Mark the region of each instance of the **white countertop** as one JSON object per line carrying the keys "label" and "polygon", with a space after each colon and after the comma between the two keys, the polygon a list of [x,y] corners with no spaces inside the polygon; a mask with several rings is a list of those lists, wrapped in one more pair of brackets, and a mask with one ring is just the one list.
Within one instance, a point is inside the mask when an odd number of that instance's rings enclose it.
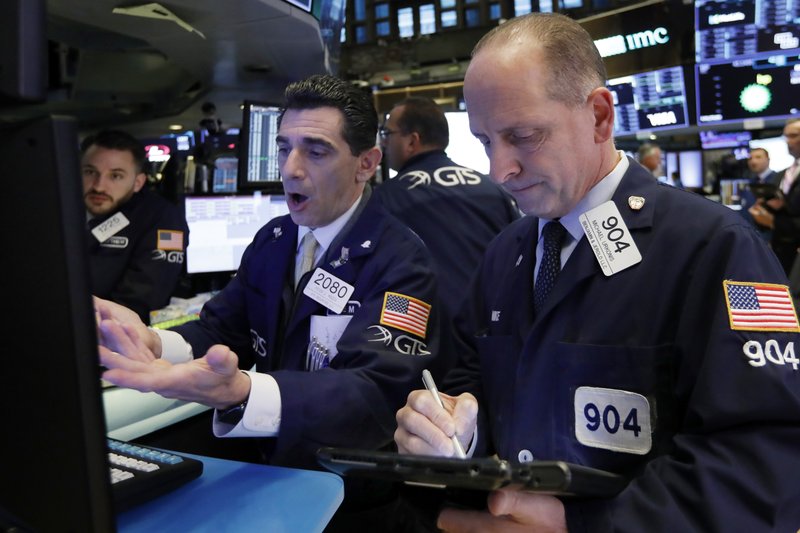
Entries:
{"label": "white countertop", "polygon": [[200,404],[165,398],[155,393],[143,393],[130,389],[115,387],[104,387],[103,392],[103,399],[108,437],[125,441],[131,440],[153,432],[209,410],[211,408]]}

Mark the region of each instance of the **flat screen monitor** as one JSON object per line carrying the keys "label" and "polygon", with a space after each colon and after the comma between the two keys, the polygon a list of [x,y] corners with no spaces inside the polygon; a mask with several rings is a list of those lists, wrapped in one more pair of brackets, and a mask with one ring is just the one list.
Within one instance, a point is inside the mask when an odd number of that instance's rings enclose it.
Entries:
{"label": "flat screen monitor", "polygon": [[751,119],[775,119],[796,116],[800,111],[800,55],[793,53],[789,54],[738,60],[726,63],[704,63],[696,65],[697,103],[698,125],[726,123]]}
{"label": "flat screen monitor", "polygon": [[615,136],[631,135],[644,130],[651,131],[687,127],[689,123],[686,101],[686,86],[684,80],[683,67],[676,66],[608,80],[607,86],[614,98],[615,114]]}
{"label": "flat screen monitor", "polygon": [[727,132],[707,130],[699,132],[701,148],[706,150],[726,148],[734,148],[747,147],[749,142],[752,138],[752,133],[748,131],[733,131]]}
{"label": "flat screen monitor", "polygon": [[695,22],[696,62],[695,71],[698,125],[716,124],[754,119],[778,119],[798,114],[800,107],[800,26],[797,22],[800,18],[800,0],[765,1],[739,0],[696,0],[695,4]]}
{"label": "flat screen monitor", "polygon": [[697,63],[727,61],[761,55],[768,56],[800,48],[800,28],[797,23],[800,13],[800,0],[695,0],[695,58]]}
{"label": "flat screen monitor", "polygon": [[487,175],[489,174],[489,159],[482,144],[472,134],[469,127],[468,114],[463,111],[461,112],[446,112],[445,115],[448,123],[449,133],[449,144],[446,150],[448,157],[458,164],[471,168]]}
{"label": "flat screen monitor", "polygon": [[232,194],[236,193],[237,187],[238,161],[237,157],[228,156],[230,157],[218,157],[213,162],[212,191],[215,193],[225,193]]}
{"label": "flat screen monitor", "polygon": [[702,152],[698,150],[690,150],[692,151],[666,152],[666,170],[667,176],[672,176],[673,172],[677,172],[680,178],[682,186],[689,189],[698,190],[702,188],[704,183],[703,176],[703,163]]}
{"label": "flat screen monitor", "polygon": [[[3,405],[4,436],[0,441],[0,531],[46,531],[105,532],[116,530],[110,483],[94,317],[90,292],[84,210],[79,164],[77,126],[70,118],[47,118],[28,123],[0,126],[0,157],[9,175],[25,176],[25,180],[7,180],[0,196],[0,220],[15,260],[4,261],[3,295],[11,305],[1,324],[4,347],[3,367],[0,373],[0,400]],[[14,230],[23,224],[24,235]]]}
{"label": "flat screen monitor", "polygon": [[242,191],[261,189],[262,190],[279,191],[281,188],[278,161],[278,148],[275,140],[278,130],[278,119],[282,110],[277,106],[260,102],[245,101],[243,107],[243,114],[239,152],[238,189]]}
{"label": "flat screen monitor", "polygon": [[272,219],[288,213],[284,195],[267,195],[256,192],[248,195],[216,196],[189,196],[185,198],[185,212],[191,238],[187,251],[187,270],[189,274],[231,272],[238,269],[243,253],[259,229]]}

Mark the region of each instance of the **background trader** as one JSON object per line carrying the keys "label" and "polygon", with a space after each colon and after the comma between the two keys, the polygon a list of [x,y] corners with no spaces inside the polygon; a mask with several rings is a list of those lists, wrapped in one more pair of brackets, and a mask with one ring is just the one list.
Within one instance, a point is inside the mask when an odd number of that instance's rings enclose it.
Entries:
{"label": "background trader", "polygon": [[126,132],[115,130],[105,130],[84,139],[81,145],[84,200],[87,212],[87,233],[93,294],[128,307],[137,313],[145,323],[149,323],[149,312],[163,307],[168,304],[183,271],[189,232],[185,218],[179,208],[146,188],[145,151],[140,142]]}
{"label": "background trader", "polygon": [[449,143],[448,123],[442,110],[432,99],[411,96],[394,106],[380,132],[384,153],[390,167],[397,171],[397,175],[377,188],[376,193],[388,210],[412,229],[424,241],[435,260],[440,275],[439,282],[445,303],[453,314],[458,310],[464,295],[464,290],[478,265],[490,240],[512,221],[520,217],[519,211],[511,197],[485,176],[474,170],[457,164],[447,157],[445,150]]}

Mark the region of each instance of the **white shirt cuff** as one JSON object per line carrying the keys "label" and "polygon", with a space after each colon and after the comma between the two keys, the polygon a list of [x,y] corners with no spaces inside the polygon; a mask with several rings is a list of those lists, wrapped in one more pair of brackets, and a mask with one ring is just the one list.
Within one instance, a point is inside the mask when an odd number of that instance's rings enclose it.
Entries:
{"label": "white shirt cuff", "polygon": [[193,359],[193,353],[191,345],[179,334],[173,331],[152,328],[148,328],[157,333],[161,340],[161,358],[173,364],[187,363]]}
{"label": "white shirt cuff", "polygon": [[251,380],[251,390],[242,420],[236,426],[218,421],[218,413],[215,409],[213,421],[213,434],[218,437],[273,437],[278,435],[280,429],[281,413],[281,399],[279,386],[274,378],[268,374],[246,371]]}

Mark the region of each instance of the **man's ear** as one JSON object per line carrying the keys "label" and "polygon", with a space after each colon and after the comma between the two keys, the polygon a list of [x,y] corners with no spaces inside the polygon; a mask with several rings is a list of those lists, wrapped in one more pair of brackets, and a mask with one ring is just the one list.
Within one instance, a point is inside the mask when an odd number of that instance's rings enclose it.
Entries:
{"label": "man's ear", "polygon": [[375,173],[382,158],[382,151],[377,147],[373,147],[361,153],[359,157],[359,165],[355,180],[360,183],[367,182]]}
{"label": "man's ear", "polygon": [[134,183],[134,192],[138,192],[142,189],[145,184],[147,180],[147,175],[141,171],[140,173],[136,175]]}
{"label": "man's ear", "polygon": [[588,103],[592,108],[594,119],[593,130],[594,128],[594,140],[598,145],[613,137],[614,110],[613,101],[613,96],[607,88],[603,87],[598,87],[591,92],[588,98]]}

